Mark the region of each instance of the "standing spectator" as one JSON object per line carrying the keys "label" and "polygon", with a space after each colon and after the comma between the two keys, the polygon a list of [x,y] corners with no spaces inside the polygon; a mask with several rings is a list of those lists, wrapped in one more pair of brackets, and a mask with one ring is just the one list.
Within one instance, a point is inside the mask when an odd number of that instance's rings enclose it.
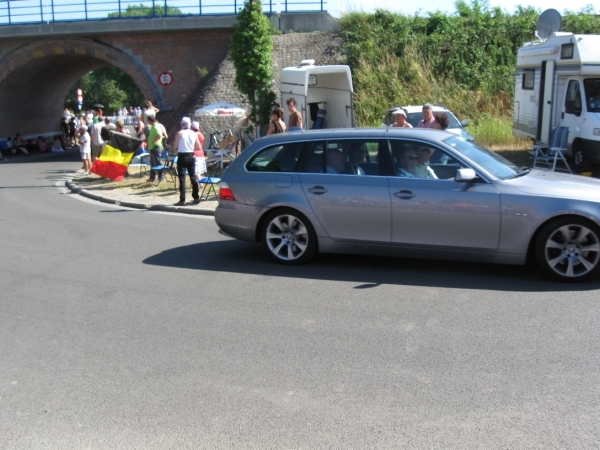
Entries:
{"label": "standing spectator", "polygon": [[131,135],[131,133],[129,129],[125,128],[125,125],[123,120],[122,119],[118,119],[115,123],[116,128],[116,132],[123,133],[121,134]]}
{"label": "standing spectator", "polygon": [[286,126],[282,119],[284,115],[282,108],[277,106],[272,108],[272,113],[271,122],[267,131],[267,135],[282,133],[286,130]]}
{"label": "standing spectator", "polygon": [[237,140],[236,145],[236,156],[243,151],[250,143],[250,139],[248,133],[248,127],[250,124],[250,114],[246,113],[245,117],[241,119],[236,123],[234,127],[233,132]]}
{"label": "standing spectator", "polygon": [[102,127],[101,134],[102,138],[104,141],[108,141],[110,137],[110,131],[115,131],[116,129],[116,125],[111,122],[109,117],[104,118],[104,126]]}
{"label": "standing spectator", "polygon": [[303,128],[302,119],[300,112],[296,110],[297,104],[295,98],[289,98],[286,102],[288,109],[290,113],[289,120],[289,131],[301,129]]}
{"label": "standing spectator", "polygon": [[445,130],[449,125],[449,120],[448,116],[444,113],[439,113],[434,116],[435,121],[434,126],[434,128],[442,130]]}
{"label": "standing spectator", "polygon": [[411,124],[407,122],[406,117],[407,119],[406,112],[401,108],[397,109],[394,113],[395,122],[390,126],[392,127],[403,128],[413,128]]}
{"label": "standing spectator", "polygon": [[430,104],[425,104],[422,109],[423,120],[418,123],[417,128],[435,128],[435,119],[433,115],[433,106]]}
{"label": "standing spectator", "polygon": [[149,128],[148,118],[151,117],[156,117],[157,113],[159,112],[158,108],[154,107],[151,101],[147,99],[144,103],[144,109],[142,115],[143,119],[142,117],[143,122],[146,124],[145,133],[147,137],[149,134]]}
{"label": "standing spectator", "polygon": [[[160,160],[163,148],[162,145],[162,132],[157,120],[154,116],[149,116],[148,120],[150,127],[148,142],[148,151],[150,155],[150,166],[151,164],[150,176],[146,182],[153,182],[158,181],[159,184],[164,178],[163,169],[157,170],[153,169],[153,167],[161,166]],[[158,180],[156,179],[158,174]]]}
{"label": "standing spectator", "polygon": [[69,140],[69,120],[65,117],[64,116],[61,120],[60,128],[61,132],[61,138],[63,145],[67,146],[66,145]]}
{"label": "standing spectator", "polygon": [[69,121],[69,145],[73,147],[76,143],[76,137],[77,125],[75,117],[71,117]]}
{"label": "standing spectator", "polygon": [[102,152],[104,141],[102,134],[102,130],[105,125],[103,121],[99,121],[98,123],[94,124],[91,133],[91,155],[92,165],[98,159]]}
{"label": "standing spectator", "polygon": [[144,123],[142,114],[137,115],[137,122],[135,126],[135,134],[136,138],[143,141],[146,139],[145,132],[145,123]]}
{"label": "standing spectator", "polygon": [[80,152],[84,167],[84,175],[89,175],[91,168],[91,151],[90,136],[88,132],[87,133],[88,127],[83,124],[80,127],[79,139],[80,147]]}
{"label": "standing spectator", "polygon": [[203,174],[207,172],[206,160],[203,148],[204,142],[204,136],[200,129],[199,122],[195,121],[191,125],[191,129],[197,135],[200,146],[198,150],[194,150],[195,162],[196,160],[195,169],[196,179],[198,180]]}
{"label": "standing spectator", "polygon": [[93,121],[93,119],[94,115],[92,110],[87,110],[85,117],[85,120],[86,126],[90,127]]}
{"label": "standing spectator", "polygon": [[177,134],[173,146],[178,151],[177,169],[180,185],[180,200],[174,206],[182,206],[186,205],[185,181],[186,171],[189,176],[192,187],[192,196],[196,204],[200,202],[198,182],[196,178],[196,161],[194,155],[194,151],[200,150],[200,143],[197,134],[190,129],[191,122],[188,117],[183,117],[181,123],[181,129]]}

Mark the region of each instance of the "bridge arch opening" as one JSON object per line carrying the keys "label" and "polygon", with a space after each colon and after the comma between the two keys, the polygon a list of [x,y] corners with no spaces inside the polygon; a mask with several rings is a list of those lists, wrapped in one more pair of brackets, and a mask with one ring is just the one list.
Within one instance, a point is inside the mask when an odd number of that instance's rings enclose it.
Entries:
{"label": "bridge arch opening", "polygon": [[77,99],[77,90],[82,88],[83,94],[83,103],[81,110],[99,109],[94,104],[101,104],[104,116],[115,115],[123,107],[130,108],[128,107],[142,106],[145,99],[137,84],[133,80],[127,73],[116,67],[111,65],[110,64],[85,74],[71,86],[67,97],[64,102],[64,106],[73,111],[78,111],[79,107]]}
{"label": "bridge arch opening", "polygon": [[162,105],[162,92],[143,64],[123,51],[106,44],[87,39],[57,39],[40,41],[19,48],[0,58],[0,102],[4,107],[3,117],[0,121],[0,137],[14,136],[17,132],[23,135],[35,135],[59,131],[64,102],[71,87],[87,73],[104,66],[113,65],[128,74],[139,88],[145,98],[151,99],[158,105]]}

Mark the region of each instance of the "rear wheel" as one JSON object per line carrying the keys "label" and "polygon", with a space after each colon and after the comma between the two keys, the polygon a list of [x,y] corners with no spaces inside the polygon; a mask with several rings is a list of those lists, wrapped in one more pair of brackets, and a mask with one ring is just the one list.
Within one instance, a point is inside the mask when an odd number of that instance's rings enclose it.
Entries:
{"label": "rear wheel", "polygon": [[273,259],[282,264],[301,264],[310,260],[316,254],[317,248],[316,235],[312,226],[306,217],[298,212],[290,208],[283,208],[274,211],[268,215],[263,226],[262,235],[263,244]]}
{"label": "rear wheel", "polygon": [[596,225],[584,219],[576,217],[566,217],[551,221],[542,228],[536,240],[535,247],[536,259],[542,271],[548,276],[554,279],[565,282],[578,282],[586,280],[597,275],[600,270],[600,232]]}

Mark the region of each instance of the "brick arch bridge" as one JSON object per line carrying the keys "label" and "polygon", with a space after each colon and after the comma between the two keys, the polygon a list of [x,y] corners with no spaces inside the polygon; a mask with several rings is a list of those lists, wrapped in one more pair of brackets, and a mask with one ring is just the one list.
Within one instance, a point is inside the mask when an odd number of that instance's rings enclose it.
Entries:
{"label": "brick arch bridge", "polygon": [[[0,28],[0,139],[20,133],[25,136],[58,132],[64,101],[71,86],[87,72],[110,64],[117,67],[131,76],[145,96],[161,109],[159,119],[168,126],[179,120],[175,116],[189,111],[201,86],[198,77],[198,68],[204,68],[210,73],[227,57],[235,16],[197,16],[107,21],[98,21],[6,26]],[[332,17],[325,13],[286,15],[282,13],[270,17],[271,22],[281,30],[308,31],[334,28]],[[159,74],[169,72],[173,78],[170,85],[160,85]]]}
{"label": "brick arch bridge", "polygon": [[0,136],[13,135],[17,132],[24,134],[39,133],[56,130],[66,95],[73,84],[88,72],[108,64],[114,65],[131,76],[146,98],[153,99],[159,104],[163,105],[163,94],[156,79],[144,65],[130,54],[120,49],[105,43],[82,38],[68,38],[64,39],[46,39],[26,44],[0,57],[0,104],[4,105],[3,118],[0,122]]}

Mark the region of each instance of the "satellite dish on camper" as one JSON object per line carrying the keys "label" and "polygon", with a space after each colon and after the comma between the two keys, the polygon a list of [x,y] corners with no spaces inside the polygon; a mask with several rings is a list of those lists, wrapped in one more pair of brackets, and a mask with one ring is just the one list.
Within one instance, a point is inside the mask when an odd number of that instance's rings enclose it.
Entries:
{"label": "satellite dish on camper", "polygon": [[562,18],[560,14],[557,10],[553,9],[547,9],[540,15],[538,19],[535,33],[538,38],[543,40],[551,36],[555,32],[561,31],[562,27]]}

